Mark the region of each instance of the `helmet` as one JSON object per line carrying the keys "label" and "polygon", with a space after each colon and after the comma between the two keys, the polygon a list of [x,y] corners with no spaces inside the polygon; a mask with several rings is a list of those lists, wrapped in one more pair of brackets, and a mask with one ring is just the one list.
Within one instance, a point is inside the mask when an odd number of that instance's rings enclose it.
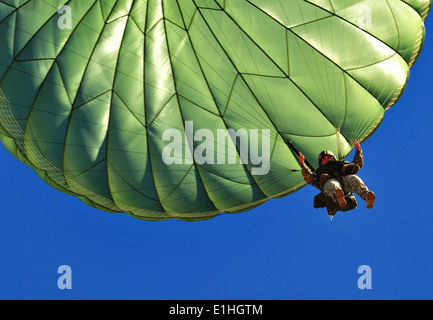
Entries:
{"label": "helmet", "polygon": [[336,161],[336,158],[334,154],[330,151],[329,150],[325,150],[321,152],[318,157],[318,163],[320,167],[321,163],[321,162],[323,158],[327,155],[332,157],[334,161],[335,159]]}

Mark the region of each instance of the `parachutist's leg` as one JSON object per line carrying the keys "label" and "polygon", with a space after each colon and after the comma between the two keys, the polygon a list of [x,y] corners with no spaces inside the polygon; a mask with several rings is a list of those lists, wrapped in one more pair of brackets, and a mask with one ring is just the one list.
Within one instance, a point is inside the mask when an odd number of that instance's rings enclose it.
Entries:
{"label": "parachutist's leg", "polygon": [[356,175],[347,175],[342,177],[342,182],[344,191],[349,192],[353,192],[357,194],[364,200],[369,190],[361,178]]}
{"label": "parachutist's leg", "polygon": [[331,197],[334,201],[338,203],[340,207],[344,207],[348,204],[347,203],[344,197],[344,194],[342,186],[336,179],[329,179],[324,185],[322,190],[325,195]]}
{"label": "parachutist's leg", "polygon": [[372,208],[374,204],[375,198],[375,196],[373,192],[368,190],[368,188],[362,180],[361,178],[356,175],[347,175],[342,177],[343,189],[347,192],[353,192],[360,196],[363,200],[365,200],[367,204],[367,208]]}
{"label": "parachutist's leg", "polygon": [[341,184],[335,179],[329,179],[324,185],[322,190],[325,196],[329,196],[330,197],[336,202],[335,193],[337,190],[342,188]]}

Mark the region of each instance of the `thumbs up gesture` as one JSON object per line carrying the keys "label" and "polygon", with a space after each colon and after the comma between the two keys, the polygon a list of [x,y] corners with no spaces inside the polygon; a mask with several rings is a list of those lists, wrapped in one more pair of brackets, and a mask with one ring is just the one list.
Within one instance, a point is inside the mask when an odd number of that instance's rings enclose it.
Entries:
{"label": "thumbs up gesture", "polygon": [[305,157],[300,151],[299,154],[299,161],[301,165],[303,165],[305,161]]}
{"label": "thumbs up gesture", "polygon": [[357,151],[360,151],[361,149],[360,143],[355,139],[354,144],[354,145]]}

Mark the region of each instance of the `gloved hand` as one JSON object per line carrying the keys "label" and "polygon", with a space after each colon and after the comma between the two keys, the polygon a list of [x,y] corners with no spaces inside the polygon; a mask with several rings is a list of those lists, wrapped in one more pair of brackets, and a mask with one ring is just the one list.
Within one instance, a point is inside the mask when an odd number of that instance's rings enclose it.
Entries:
{"label": "gloved hand", "polygon": [[354,144],[356,150],[359,151],[361,150],[361,147],[359,142],[355,139]]}
{"label": "gloved hand", "polygon": [[299,154],[299,161],[301,165],[304,165],[305,161],[305,157],[300,151]]}

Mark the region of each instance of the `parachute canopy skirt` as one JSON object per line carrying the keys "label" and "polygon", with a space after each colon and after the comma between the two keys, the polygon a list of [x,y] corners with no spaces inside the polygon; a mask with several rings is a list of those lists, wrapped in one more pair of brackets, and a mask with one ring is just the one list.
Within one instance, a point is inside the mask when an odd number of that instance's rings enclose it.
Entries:
{"label": "parachute canopy skirt", "polygon": [[319,152],[327,148],[343,159],[352,149],[354,140],[365,141],[381,123],[385,111],[397,101],[406,85],[410,68],[420,54],[425,35],[424,22],[431,5],[431,0],[289,0],[0,0],[0,141],[15,157],[33,168],[44,181],[56,189],[75,196],[93,207],[110,212],[125,212],[136,218],[155,221],[175,218],[186,221],[207,220],[223,212],[236,213],[256,207],[269,199],[285,196],[305,186],[297,158],[299,150],[314,167]]}

